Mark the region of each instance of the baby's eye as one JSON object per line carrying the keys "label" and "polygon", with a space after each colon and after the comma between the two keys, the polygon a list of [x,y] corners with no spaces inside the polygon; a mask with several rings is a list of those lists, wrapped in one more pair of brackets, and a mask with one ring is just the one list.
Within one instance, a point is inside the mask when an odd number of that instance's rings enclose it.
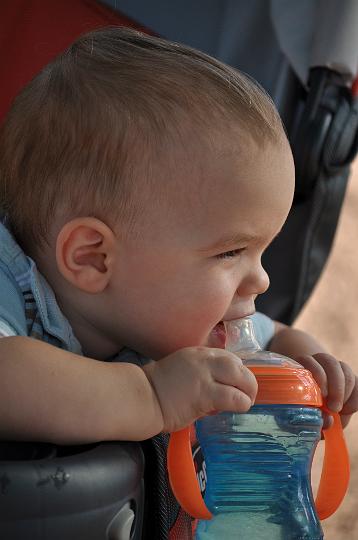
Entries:
{"label": "baby's eye", "polygon": [[243,252],[245,248],[238,248],[238,249],[227,251],[216,256],[219,259],[231,259],[235,257],[236,257]]}

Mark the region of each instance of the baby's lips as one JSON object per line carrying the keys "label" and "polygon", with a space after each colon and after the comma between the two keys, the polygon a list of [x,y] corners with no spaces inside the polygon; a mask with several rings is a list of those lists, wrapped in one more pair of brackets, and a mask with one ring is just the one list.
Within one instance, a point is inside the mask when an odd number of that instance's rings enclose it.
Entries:
{"label": "baby's lips", "polygon": [[222,323],[218,323],[212,330],[210,333],[209,340],[209,346],[217,348],[225,348],[226,338],[226,332],[223,324]]}
{"label": "baby's lips", "polygon": [[212,332],[215,334],[219,334],[224,333],[226,336],[226,332],[224,324],[222,321],[220,321],[213,327]]}

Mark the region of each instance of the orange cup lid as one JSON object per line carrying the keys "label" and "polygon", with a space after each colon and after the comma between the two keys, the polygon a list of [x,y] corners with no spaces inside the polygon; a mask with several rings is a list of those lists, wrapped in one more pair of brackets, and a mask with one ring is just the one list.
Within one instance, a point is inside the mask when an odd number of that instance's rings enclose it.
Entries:
{"label": "orange cup lid", "polygon": [[246,357],[243,362],[254,374],[258,383],[258,391],[255,404],[292,404],[321,407],[322,403],[322,397],[320,389],[310,372],[294,361],[276,354],[272,355],[272,359],[268,358],[267,353],[261,361],[256,353],[254,358]]}

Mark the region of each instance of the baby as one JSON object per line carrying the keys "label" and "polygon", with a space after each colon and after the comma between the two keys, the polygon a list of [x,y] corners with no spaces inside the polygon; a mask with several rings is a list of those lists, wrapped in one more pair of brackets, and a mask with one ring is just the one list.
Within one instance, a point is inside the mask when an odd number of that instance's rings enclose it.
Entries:
{"label": "baby", "polygon": [[279,117],[269,97],[250,78],[195,50],[126,29],[110,28],[84,35],[42,71],[17,98],[2,127],[0,142],[0,199],[2,218],[0,231],[0,435],[2,439],[39,440],[67,444],[112,440],[143,440],[159,433],[177,430],[216,410],[247,411],[255,400],[257,385],[254,376],[233,354],[223,349],[226,340],[223,322],[252,315],[263,346],[294,358],[311,370],[332,410],[340,411],[344,425],[358,408],[357,380],[349,367],[326,353],[312,337],[255,313],[254,299],[269,287],[269,279],[261,264],[261,255],[283,226],[291,205],[294,189],[294,168],[291,151]]}

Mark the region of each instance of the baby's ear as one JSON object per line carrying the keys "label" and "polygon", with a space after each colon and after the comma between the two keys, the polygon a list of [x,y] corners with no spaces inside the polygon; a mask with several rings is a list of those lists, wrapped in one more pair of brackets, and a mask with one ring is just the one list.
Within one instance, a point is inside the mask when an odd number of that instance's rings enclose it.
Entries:
{"label": "baby's ear", "polygon": [[64,278],[73,285],[79,289],[85,292],[94,294],[102,292],[107,286],[112,274],[115,251],[115,235],[111,229],[104,223],[96,218],[85,217],[72,220],[65,224],[58,235],[56,245],[56,258],[58,269]]}

